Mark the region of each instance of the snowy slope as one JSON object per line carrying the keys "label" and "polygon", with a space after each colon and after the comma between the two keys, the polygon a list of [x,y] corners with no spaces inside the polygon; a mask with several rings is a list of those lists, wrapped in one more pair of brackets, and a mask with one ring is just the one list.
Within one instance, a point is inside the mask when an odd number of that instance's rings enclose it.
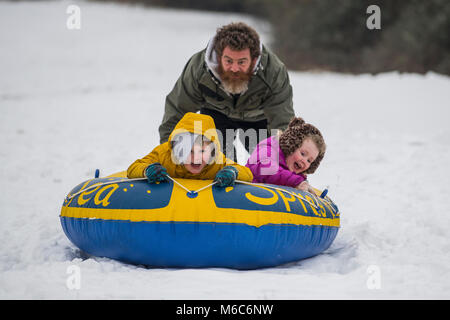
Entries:
{"label": "snowy slope", "polygon": [[[64,236],[58,217],[63,198],[74,185],[93,176],[95,168],[100,168],[103,175],[123,170],[135,159],[148,153],[158,142],[157,128],[162,118],[165,95],[169,92],[188,58],[203,48],[217,27],[238,20],[247,21],[262,33],[265,43],[270,39],[267,26],[244,16],[158,9],[74,1],[0,3],[0,219],[0,299],[233,299],[450,299],[450,283],[449,198],[446,194],[450,175],[449,78],[432,73],[424,75],[390,73],[374,76],[368,75],[354,76],[325,73],[290,72],[296,113],[320,128],[328,144],[328,150],[319,170],[309,178],[316,187],[330,186],[330,195],[340,208],[342,227],[333,245],[322,255],[285,266],[254,271],[239,271],[223,269],[150,269],[133,266],[104,258],[87,258]],[[67,5],[75,3],[81,8],[81,30],[67,30]],[[66,284],[71,266],[79,267],[81,278],[80,289],[70,290]]]}

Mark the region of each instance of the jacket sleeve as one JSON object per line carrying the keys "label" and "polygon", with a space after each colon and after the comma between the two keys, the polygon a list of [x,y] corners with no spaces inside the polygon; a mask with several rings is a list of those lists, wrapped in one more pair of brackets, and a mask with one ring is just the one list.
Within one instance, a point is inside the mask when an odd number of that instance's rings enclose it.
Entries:
{"label": "jacket sleeve", "polygon": [[262,108],[268,121],[268,128],[271,132],[271,135],[275,135],[277,129],[282,130],[286,129],[290,121],[295,115],[293,107],[293,94],[288,73],[286,67],[280,61],[279,63],[280,67],[277,73],[276,72],[271,82],[273,83],[272,88],[272,93],[267,100],[263,102]]}
{"label": "jacket sleeve", "polygon": [[253,177],[252,173],[250,169],[244,166],[238,164],[234,164],[231,166],[235,167],[238,171],[238,175],[237,180],[240,180],[248,182],[252,182],[253,178]]}
{"label": "jacket sleeve", "polygon": [[279,164],[279,155],[277,151],[277,148],[272,145],[267,145],[267,141],[266,141],[259,144],[248,160],[246,165],[251,171],[254,178],[254,182],[265,183],[295,187],[307,178],[301,174],[297,174],[286,169]]}
{"label": "jacket sleeve", "polygon": [[253,178],[253,175],[251,171],[248,167],[244,166],[241,165],[235,162],[230,159],[226,158],[224,154],[222,154],[222,161],[223,165],[221,165],[221,169],[225,166],[231,166],[235,167],[238,171],[238,175],[237,180],[240,180],[248,182],[252,182]]}
{"label": "jacket sleeve", "polygon": [[153,149],[152,152],[147,155],[143,158],[139,159],[135,161],[128,167],[127,172],[127,177],[131,179],[132,178],[145,178],[145,169],[151,164],[157,162],[161,162],[162,158],[161,156],[165,149],[164,144],[161,144]]}
{"label": "jacket sleeve", "polygon": [[193,112],[195,113],[201,109],[203,98],[198,86],[199,72],[203,65],[203,56],[200,51],[192,57],[185,66],[172,91],[166,96],[164,116],[161,124],[159,127],[160,143],[166,142],[174,128],[186,112]]}
{"label": "jacket sleeve", "polygon": [[269,170],[265,164],[258,162],[254,164],[247,164],[247,167],[252,171],[253,175],[257,178],[255,182],[264,183],[294,187],[298,186],[300,183],[306,180],[305,176],[301,174],[297,174],[281,167],[282,166],[275,167],[273,171]]}

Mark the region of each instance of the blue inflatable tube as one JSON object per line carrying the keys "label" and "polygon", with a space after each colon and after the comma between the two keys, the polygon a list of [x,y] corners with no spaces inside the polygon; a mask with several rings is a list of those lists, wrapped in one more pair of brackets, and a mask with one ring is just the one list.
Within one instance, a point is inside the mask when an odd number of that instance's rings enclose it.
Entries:
{"label": "blue inflatable tube", "polygon": [[[155,267],[180,267],[184,268],[217,267],[240,269],[252,269],[270,267],[311,257],[320,253],[329,247],[337,235],[340,222],[338,207],[327,197],[321,199],[319,190],[316,195],[281,186],[237,183],[233,188],[207,187],[193,197],[173,182],[149,185],[146,181],[132,181],[125,178],[123,172],[109,177],[88,180],[75,187],[66,198],[62,207],[60,218],[64,232],[74,245],[91,255],[110,258],[129,263]],[[208,185],[212,181],[176,179],[190,190],[198,190]]]}

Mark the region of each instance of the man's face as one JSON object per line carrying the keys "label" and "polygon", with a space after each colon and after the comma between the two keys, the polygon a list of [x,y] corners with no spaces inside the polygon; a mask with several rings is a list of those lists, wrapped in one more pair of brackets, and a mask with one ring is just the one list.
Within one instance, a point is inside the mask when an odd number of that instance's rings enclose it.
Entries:
{"label": "man's face", "polygon": [[252,63],[250,52],[250,49],[248,48],[241,51],[232,51],[227,45],[223,51],[221,59],[222,67],[225,72],[232,71],[230,72],[236,73],[240,72],[247,73]]}
{"label": "man's face", "polygon": [[247,90],[249,81],[252,73],[255,61],[251,60],[250,50],[249,48],[239,51],[233,51],[227,46],[223,51],[220,61],[219,68],[219,73],[225,89],[235,95]]}

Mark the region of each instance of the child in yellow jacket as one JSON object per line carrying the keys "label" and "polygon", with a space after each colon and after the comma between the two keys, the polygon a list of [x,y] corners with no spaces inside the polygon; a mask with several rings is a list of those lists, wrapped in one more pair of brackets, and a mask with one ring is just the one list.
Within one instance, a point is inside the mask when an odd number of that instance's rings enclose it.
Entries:
{"label": "child in yellow jacket", "polygon": [[127,174],[128,178],[137,178],[146,177],[149,183],[168,181],[167,175],[174,178],[213,180],[217,182],[219,186],[224,187],[233,185],[236,179],[252,182],[253,176],[249,168],[240,165],[227,158],[220,150],[220,145],[217,133],[213,119],[207,115],[192,113],[186,113],[182,119],[178,122],[170,136],[168,141],[154,148],[152,152],[143,158],[137,160],[128,167]]}

